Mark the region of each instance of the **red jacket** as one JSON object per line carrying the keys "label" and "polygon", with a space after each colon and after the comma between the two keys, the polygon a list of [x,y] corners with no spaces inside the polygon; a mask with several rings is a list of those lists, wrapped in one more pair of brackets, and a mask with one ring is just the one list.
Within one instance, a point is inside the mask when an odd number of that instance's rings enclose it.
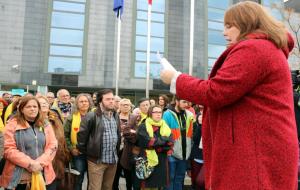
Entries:
{"label": "red jacket", "polygon": [[176,80],[176,94],[181,98],[205,106],[202,134],[203,138],[206,188],[213,190],[293,190],[297,189],[298,144],[293,105],[293,99],[291,77],[287,61],[289,51],[293,46],[293,41],[290,37],[289,49],[279,49],[262,35],[250,35],[248,39],[240,42],[228,48],[219,58],[215,64],[208,80],[201,79],[182,74]]}

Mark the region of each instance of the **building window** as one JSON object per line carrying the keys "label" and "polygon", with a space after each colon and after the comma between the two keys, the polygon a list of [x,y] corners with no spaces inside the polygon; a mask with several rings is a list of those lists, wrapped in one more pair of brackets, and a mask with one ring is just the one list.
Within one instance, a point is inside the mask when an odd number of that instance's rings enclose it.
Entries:
{"label": "building window", "polygon": [[281,14],[280,11],[281,8],[284,8],[284,2],[281,0],[263,0],[262,3],[263,6],[267,7],[268,11],[269,10],[271,14],[275,19],[280,20],[282,21],[283,19]]}
{"label": "building window", "polygon": [[53,0],[52,3],[51,15],[49,47],[47,63],[47,71],[50,73],[75,74],[79,74],[82,72],[83,62],[83,52],[85,41],[84,41],[86,13],[86,6],[87,0]]}
{"label": "building window", "polygon": [[223,36],[224,20],[224,16],[225,12],[229,5],[229,0],[220,1],[218,0],[208,0],[208,73],[210,73],[215,61],[221,54],[226,48],[226,41]]}
{"label": "building window", "polygon": [[[165,14],[164,16],[165,8],[165,0],[158,1],[154,1],[152,5],[151,22],[151,47],[150,54],[151,52],[150,59],[150,78],[159,78],[159,71],[161,68],[159,63],[156,57],[156,52],[158,51],[163,54],[165,50],[164,48],[165,26]],[[146,61],[147,54],[146,56],[147,46],[147,19],[148,6],[147,1],[143,1],[137,0],[137,16],[136,20],[135,41],[135,49],[134,76],[138,78],[146,78]]]}
{"label": "building window", "polygon": [[227,8],[229,4],[229,0],[221,0],[223,1],[217,0],[208,0],[208,7],[218,8],[222,9],[226,9]]}

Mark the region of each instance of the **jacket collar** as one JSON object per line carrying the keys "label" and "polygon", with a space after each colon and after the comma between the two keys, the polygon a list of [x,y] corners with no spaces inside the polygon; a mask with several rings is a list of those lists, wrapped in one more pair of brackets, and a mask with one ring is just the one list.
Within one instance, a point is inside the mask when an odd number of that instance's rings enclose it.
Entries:
{"label": "jacket collar", "polygon": [[14,118],[8,121],[8,122],[13,124],[13,126],[17,126],[15,128],[15,130],[21,130],[25,129],[30,128],[30,126],[26,121],[26,125],[22,125],[18,123],[16,118]]}
{"label": "jacket collar", "polygon": [[[268,38],[266,34],[255,32],[256,33],[251,33],[247,35],[244,39],[228,47],[221,55],[217,60],[213,67],[213,68],[209,77],[210,78],[214,77],[216,75],[217,71],[222,65],[226,59],[228,55],[237,45],[243,41],[253,39],[263,39],[268,40]],[[290,33],[287,33],[288,37],[288,42],[287,46],[282,48],[283,53],[285,54],[286,58],[288,58],[289,52],[291,52],[294,46],[294,42],[293,38]]]}

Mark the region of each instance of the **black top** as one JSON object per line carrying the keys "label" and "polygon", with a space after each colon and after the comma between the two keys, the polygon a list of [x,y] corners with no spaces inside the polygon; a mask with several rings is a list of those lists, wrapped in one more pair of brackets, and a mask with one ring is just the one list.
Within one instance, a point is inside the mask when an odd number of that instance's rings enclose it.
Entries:
{"label": "black top", "polygon": [[187,147],[186,142],[186,119],[187,119],[185,110],[182,110],[179,112],[178,113],[176,109],[172,107],[171,110],[176,113],[177,117],[178,117],[180,129],[181,131],[182,147],[182,154],[183,160],[184,160],[188,159],[186,157],[186,145]]}

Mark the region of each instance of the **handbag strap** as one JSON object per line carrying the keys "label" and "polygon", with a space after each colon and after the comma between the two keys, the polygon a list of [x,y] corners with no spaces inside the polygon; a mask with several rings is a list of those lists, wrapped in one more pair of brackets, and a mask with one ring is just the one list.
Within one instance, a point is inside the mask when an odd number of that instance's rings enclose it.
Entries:
{"label": "handbag strap", "polygon": [[71,161],[70,163],[69,161],[68,168],[65,168],[65,172],[66,172],[76,175],[80,175],[80,172],[74,169],[72,169],[71,165]]}

